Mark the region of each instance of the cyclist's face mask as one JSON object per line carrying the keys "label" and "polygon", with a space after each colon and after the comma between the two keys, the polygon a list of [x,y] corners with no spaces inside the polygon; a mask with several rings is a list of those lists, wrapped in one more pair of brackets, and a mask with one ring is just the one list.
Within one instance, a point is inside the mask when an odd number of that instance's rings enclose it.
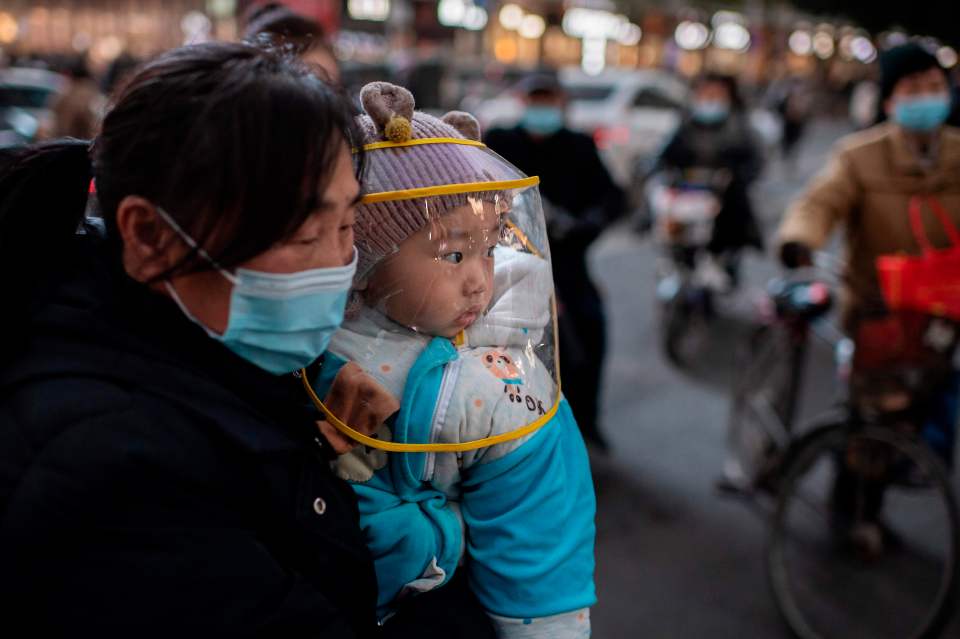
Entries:
{"label": "cyclist's face mask", "polygon": [[951,105],[950,90],[945,73],[938,66],[903,76],[894,85],[892,98],[887,103],[888,113],[892,120],[907,130],[919,132],[930,132],[941,126],[949,116]]}
{"label": "cyclist's face mask", "polygon": [[894,103],[893,120],[906,129],[921,132],[928,132],[936,129],[946,122],[950,112],[951,104],[950,95],[946,92],[939,92],[898,98]]}

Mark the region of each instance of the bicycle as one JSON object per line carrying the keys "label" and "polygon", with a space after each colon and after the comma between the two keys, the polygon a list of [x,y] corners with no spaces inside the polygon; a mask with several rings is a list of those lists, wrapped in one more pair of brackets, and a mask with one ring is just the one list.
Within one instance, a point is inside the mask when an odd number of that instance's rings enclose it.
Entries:
{"label": "bicycle", "polygon": [[713,231],[715,219],[721,208],[723,197],[731,179],[729,171],[705,168],[689,168],[684,170],[666,170],[651,177],[646,184],[645,193],[648,209],[652,212],[654,236],[663,253],[658,261],[656,294],[659,308],[658,316],[663,352],[672,363],[681,367],[694,359],[700,342],[705,339],[707,326],[714,313],[714,296],[732,289],[732,273],[736,268],[736,255],[715,256],[707,250]]}
{"label": "bicycle", "polygon": [[[915,356],[883,359],[861,345],[871,342],[858,334],[859,349],[852,348],[850,340],[834,339],[817,328],[832,304],[829,287],[803,271],[771,284],[768,322],[752,336],[731,403],[730,443],[738,458],[727,467],[724,488],[769,506],[769,533],[765,556],[766,577],[779,612],[794,636],[803,639],[878,637],[925,639],[939,636],[954,611],[960,565],[960,517],[949,474],[940,458],[927,446],[920,426],[930,407],[960,335],[953,324],[929,316],[889,315],[878,324],[865,323],[877,335],[901,322],[902,345],[914,344]],[[809,342],[815,333],[834,344],[841,355],[841,372],[849,380],[850,394],[841,404],[805,425],[795,423]],[[896,610],[896,615],[875,613]]]}

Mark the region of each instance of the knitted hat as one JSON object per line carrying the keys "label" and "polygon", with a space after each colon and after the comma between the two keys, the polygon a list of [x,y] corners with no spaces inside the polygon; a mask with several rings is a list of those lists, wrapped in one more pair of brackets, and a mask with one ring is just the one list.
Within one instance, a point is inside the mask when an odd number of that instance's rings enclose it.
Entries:
{"label": "knitted hat", "polygon": [[[439,118],[414,110],[414,98],[406,88],[383,82],[373,82],[361,89],[360,98],[365,114],[358,117],[367,151],[367,168],[364,179],[364,201],[358,208],[355,230],[358,253],[358,275],[363,276],[382,258],[396,251],[402,242],[425,226],[428,222],[476,199],[493,202],[504,199],[506,192],[499,183],[486,188],[485,183],[498,183],[525,179],[521,172],[480,143],[480,128],[476,119],[468,113],[453,111]],[[418,189],[426,189],[431,192],[419,197]],[[437,187],[443,187],[444,194],[432,193]],[[458,189],[456,185],[470,185],[470,190]]]}
{"label": "knitted hat", "polygon": [[882,100],[889,98],[899,80],[906,76],[933,68],[942,69],[935,55],[919,44],[912,42],[897,46],[883,52],[879,59],[881,94]]}

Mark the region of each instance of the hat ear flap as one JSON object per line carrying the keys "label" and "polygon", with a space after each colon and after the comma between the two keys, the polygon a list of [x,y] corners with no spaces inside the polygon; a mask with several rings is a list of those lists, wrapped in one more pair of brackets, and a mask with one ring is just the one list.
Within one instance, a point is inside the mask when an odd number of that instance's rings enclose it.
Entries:
{"label": "hat ear flap", "polygon": [[441,117],[442,121],[451,126],[455,129],[467,139],[480,142],[481,138],[481,134],[479,122],[473,115],[462,111],[452,111]]}
{"label": "hat ear flap", "polygon": [[364,86],[360,93],[360,99],[362,107],[385,139],[398,143],[405,142],[411,139],[413,133],[412,122],[415,105],[414,97],[407,89],[390,83],[382,82],[374,82]]}

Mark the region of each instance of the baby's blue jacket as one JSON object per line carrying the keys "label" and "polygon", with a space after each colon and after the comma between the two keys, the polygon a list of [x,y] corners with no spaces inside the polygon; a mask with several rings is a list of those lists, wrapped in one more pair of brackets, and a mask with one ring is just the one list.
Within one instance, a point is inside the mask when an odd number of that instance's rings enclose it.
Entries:
{"label": "baby's blue jacket", "polygon": [[[446,582],[453,576],[463,555],[471,587],[487,611],[501,616],[522,619],[544,617],[589,607],[595,603],[594,572],[595,500],[586,451],[568,403],[563,398],[553,419],[511,452],[487,463],[477,463],[462,474],[459,500],[451,499],[448,492],[422,480],[429,455],[422,453],[388,453],[388,463],[365,482],[352,484],[359,498],[362,527],[375,560],[381,616],[389,614],[392,604],[403,589],[426,573],[434,559]],[[448,339],[433,338],[409,370],[399,412],[390,425],[393,441],[416,443],[431,442],[430,426],[436,409],[445,366],[458,359],[458,351]],[[345,360],[329,352],[314,388],[323,397]]]}

